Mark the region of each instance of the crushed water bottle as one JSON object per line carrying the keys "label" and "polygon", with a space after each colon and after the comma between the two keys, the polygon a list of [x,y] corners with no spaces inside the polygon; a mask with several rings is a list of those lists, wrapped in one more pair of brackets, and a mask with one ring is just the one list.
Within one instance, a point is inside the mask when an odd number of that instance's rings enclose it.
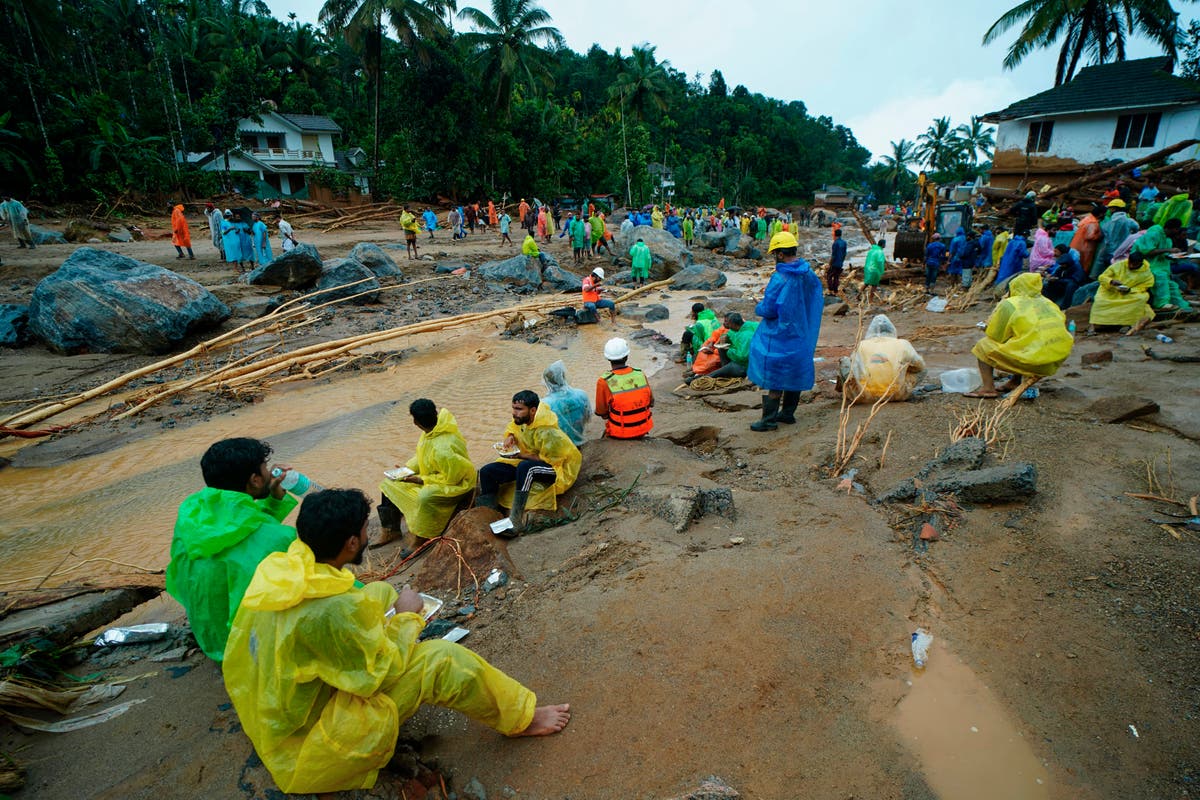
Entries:
{"label": "crushed water bottle", "polygon": [[1155,336],[1157,340],[1162,343],[1173,343],[1173,339],[1165,334],[1160,333]]}
{"label": "crushed water bottle", "polygon": [[911,636],[911,647],[914,664],[917,668],[922,669],[925,667],[928,657],[928,649],[934,639],[928,632],[919,627]]}
{"label": "crushed water bottle", "polygon": [[1076,333],[1076,324],[1074,320],[1070,320],[1068,324],[1067,329],[1070,334],[1073,335]]}
{"label": "crushed water bottle", "polygon": [[301,496],[311,492],[315,493],[323,490],[321,486],[296,469],[287,470],[286,475],[281,468],[274,468],[271,473],[273,477],[284,476],[279,486],[297,496]]}

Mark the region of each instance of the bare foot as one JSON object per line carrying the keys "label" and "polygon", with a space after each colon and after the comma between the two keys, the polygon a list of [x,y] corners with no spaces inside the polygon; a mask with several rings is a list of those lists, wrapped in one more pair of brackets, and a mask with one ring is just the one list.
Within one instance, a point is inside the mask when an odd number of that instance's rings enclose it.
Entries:
{"label": "bare foot", "polygon": [[565,728],[570,719],[569,704],[554,705],[537,707],[530,723],[524,731],[511,735],[514,737],[537,736],[545,736],[555,734]]}

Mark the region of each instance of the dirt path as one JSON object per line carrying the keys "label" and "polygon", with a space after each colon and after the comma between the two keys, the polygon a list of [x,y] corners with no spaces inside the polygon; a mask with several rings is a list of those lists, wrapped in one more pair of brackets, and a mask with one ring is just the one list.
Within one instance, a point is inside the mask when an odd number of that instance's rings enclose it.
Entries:
{"label": "dirt path", "polygon": [[[1081,338],[1071,358],[1037,401],[1019,405],[1002,457],[1036,464],[1040,491],[1025,503],[971,509],[924,554],[913,551],[910,526],[891,527],[887,510],[868,501],[912,473],[949,442],[948,427],[968,401],[940,393],[882,409],[855,462],[868,496],[838,492],[823,468],[832,452],[839,407],[829,387],[838,354],[853,341],[856,319],[824,318],[820,392],[798,412],[799,424],[768,435],[751,433],[756,397],[746,393],[720,398],[727,411],[670,393],[679,379],[669,368],[654,378],[656,439],[632,443],[590,441],[577,493],[637,484],[647,494],[689,486],[731,489],[736,514],[703,516],[681,531],[660,515],[621,507],[515,541],[509,549],[524,574],[469,622],[468,644],[534,689],[545,702],[572,702],[574,718],[564,734],[545,740],[506,740],[450,712],[425,708],[404,729],[459,791],[475,777],[492,797],[551,798],[674,797],[717,774],[747,797],[990,798],[1192,797],[1200,775],[1195,668],[1200,649],[1198,538],[1185,532],[1178,541],[1152,522],[1171,509],[1123,494],[1147,491],[1145,460],[1155,461],[1164,490],[1184,499],[1200,490],[1200,414],[1194,365],[1146,360],[1141,348],[1153,336]],[[238,727],[212,664],[194,655],[179,665],[126,664],[119,674],[159,673],[134,683],[127,694],[148,701],[107,724],[52,738],[4,729],[0,748],[31,764],[28,796],[156,798],[170,785],[172,797],[279,797]],[[983,306],[966,315],[894,314],[902,336],[928,325],[961,325],[962,334],[916,343],[934,371],[969,365]],[[123,360],[85,362],[17,351],[46,383],[8,382],[6,395],[92,382]],[[1128,396],[1154,398],[1161,411],[1128,424],[1102,424],[1094,402]],[[907,637],[921,625],[937,638],[927,670],[913,671]],[[178,608],[163,599],[134,613],[137,620],[180,618]],[[1172,328],[1178,352],[1193,352],[1199,339],[1189,325]],[[1082,354],[1112,348],[1116,361],[1095,369],[1080,367]],[[327,258],[367,237],[357,232],[321,246]],[[370,797],[401,796],[402,780],[388,777]],[[680,321],[660,323],[673,339]]]}

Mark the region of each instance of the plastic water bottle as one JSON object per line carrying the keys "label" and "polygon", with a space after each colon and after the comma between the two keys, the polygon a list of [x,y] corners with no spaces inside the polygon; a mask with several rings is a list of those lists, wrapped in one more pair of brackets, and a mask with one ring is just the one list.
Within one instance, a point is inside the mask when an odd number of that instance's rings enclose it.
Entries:
{"label": "plastic water bottle", "polygon": [[928,649],[934,639],[928,632],[919,627],[911,636],[911,647],[914,663],[917,668],[922,669],[925,667],[928,657]]}
{"label": "plastic water bottle", "polygon": [[321,486],[296,469],[288,470],[285,475],[283,470],[279,468],[274,468],[271,473],[273,477],[284,476],[280,484],[283,489],[297,496],[301,496],[311,492],[318,492],[324,490]]}
{"label": "plastic water bottle", "polygon": [[1067,327],[1068,332],[1072,335],[1074,335],[1076,331],[1076,324],[1074,320],[1070,320]]}
{"label": "plastic water bottle", "polygon": [[1165,334],[1160,333],[1156,335],[1156,338],[1159,342],[1168,344],[1173,343],[1173,339]]}
{"label": "plastic water bottle", "polygon": [[692,367],[694,359],[692,353],[688,352],[686,356],[686,365],[689,369]]}

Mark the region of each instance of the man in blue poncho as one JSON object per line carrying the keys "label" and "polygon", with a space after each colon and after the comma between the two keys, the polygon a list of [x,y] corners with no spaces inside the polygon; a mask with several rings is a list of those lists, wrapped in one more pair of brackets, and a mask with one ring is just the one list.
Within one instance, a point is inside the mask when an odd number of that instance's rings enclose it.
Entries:
{"label": "man in blue poncho", "polygon": [[793,424],[800,394],[814,386],[814,356],[823,310],[823,294],[820,281],[805,261],[797,256],[798,242],[790,232],[781,232],[772,237],[767,251],[776,255],[776,269],[766,288],[763,300],[756,305],[756,314],[762,318],[751,343],[748,365],[748,379],[764,390],[762,418],[751,425],[753,431],[775,431],[778,423]]}
{"label": "man in blue poncho", "polygon": [[577,447],[584,443],[584,428],[592,413],[590,400],[587,393],[568,384],[565,372],[565,363],[559,359],[544,370],[543,381],[549,392],[542,399],[556,414],[559,427]]}

